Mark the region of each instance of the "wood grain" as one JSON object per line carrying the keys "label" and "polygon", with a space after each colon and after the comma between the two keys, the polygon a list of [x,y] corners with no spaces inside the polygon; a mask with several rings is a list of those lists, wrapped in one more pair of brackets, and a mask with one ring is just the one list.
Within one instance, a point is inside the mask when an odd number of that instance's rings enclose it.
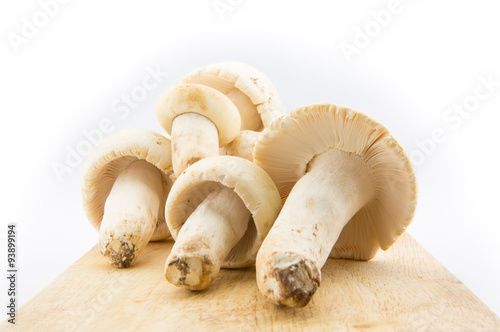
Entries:
{"label": "wood grain", "polygon": [[457,279],[408,235],[404,235],[389,251],[380,253],[370,262],[361,262],[329,259],[322,271],[321,286],[310,304],[303,309],[285,309],[269,304],[257,290],[254,269],[222,270],[214,283],[204,292],[192,292],[172,286],[166,282],[163,276],[164,263],[173,243],[167,241],[150,243],[132,268],[118,269],[109,266],[95,247],[77,261],[51,284],[22,307],[18,312],[16,329],[5,321],[0,325],[0,331],[248,331],[298,331],[309,330],[344,331],[500,331],[500,319]]}

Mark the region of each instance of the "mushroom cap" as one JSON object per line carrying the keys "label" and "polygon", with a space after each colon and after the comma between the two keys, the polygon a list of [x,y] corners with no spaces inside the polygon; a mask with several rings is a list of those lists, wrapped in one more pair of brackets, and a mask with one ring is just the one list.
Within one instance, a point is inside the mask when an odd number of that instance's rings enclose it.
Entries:
{"label": "mushroom cap", "polygon": [[255,263],[255,257],[262,242],[272,226],[282,206],[279,194],[273,182],[266,172],[248,160],[232,156],[216,156],[203,159],[190,166],[181,174],[172,187],[165,208],[165,213],[168,227],[175,240],[181,228],[191,214],[205,199],[209,194],[221,186],[231,188],[240,198],[252,215],[252,219],[249,223],[247,230],[239,242],[232,249],[221,266],[227,268],[237,268],[249,266]]}
{"label": "mushroom cap", "polygon": [[[195,70],[181,80],[185,83],[196,83],[205,85],[213,88],[228,96],[235,104],[242,114],[242,120],[241,129],[260,131],[263,127],[267,127],[273,120],[283,115],[283,106],[277,90],[268,78],[261,72],[255,68],[240,62],[221,62],[208,65]],[[255,111],[248,113],[242,109],[251,109]]]}
{"label": "mushroom cap", "polygon": [[216,127],[218,131],[219,145],[223,146],[229,143],[236,137],[240,130],[241,122],[239,111],[229,98],[217,90],[201,84],[180,84],[175,86],[168,88],[163,92],[158,100],[156,108],[157,117],[162,127],[166,130],[168,134],[171,134],[173,121],[176,116],[187,113],[197,113],[209,119]]}
{"label": "mushroom cap", "polygon": [[253,152],[256,141],[260,133],[255,131],[247,130],[242,130],[232,142],[225,146],[220,149],[220,155],[228,155],[240,157],[248,160],[253,162]]}
{"label": "mushroom cap", "polygon": [[293,111],[288,115],[274,121],[271,126],[263,131],[257,141],[254,151],[254,162],[265,170],[272,177],[284,201],[295,184],[308,170],[308,163],[317,155],[330,150],[342,151],[356,155],[366,163],[375,185],[375,197],[356,213],[343,229],[329,257],[365,260],[372,259],[380,247],[386,251],[406,229],[413,217],[416,206],[416,183],[413,169],[402,148],[385,127],[361,112],[331,104],[318,104],[301,107]]}
{"label": "mushroom cap", "polygon": [[98,231],[103,217],[105,202],[118,175],[132,163],[137,160],[144,160],[156,167],[160,171],[163,181],[163,196],[159,209],[157,225],[150,241],[156,241],[169,238],[170,234],[165,221],[164,213],[165,203],[172,184],[168,174],[172,172],[171,157],[171,142],[164,136],[145,129],[126,129],[114,133],[108,136],[99,143],[85,162],[81,187],[84,212],[91,223]]}

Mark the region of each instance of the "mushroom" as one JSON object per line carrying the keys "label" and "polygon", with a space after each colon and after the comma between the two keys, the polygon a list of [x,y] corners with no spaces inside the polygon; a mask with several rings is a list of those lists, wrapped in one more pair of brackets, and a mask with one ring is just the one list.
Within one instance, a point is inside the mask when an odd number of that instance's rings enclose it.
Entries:
{"label": "mushroom", "polygon": [[171,137],[172,143],[172,158],[175,177],[179,176],[188,166],[201,159],[218,155],[219,147],[223,147],[234,139],[240,130],[250,130],[259,131],[282,113],[282,104],[275,88],[266,76],[256,69],[243,63],[233,62],[224,62],[210,65],[200,68],[186,76],[180,85],[165,90],[160,97],[157,104],[157,116],[161,125]]}
{"label": "mushroom", "polygon": [[171,135],[172,145],[172,160],[174,173],[177,177],[190,165],[201,159],[218,155],[220,146],[226,145],[236,137],[240,129],[241,121],[238,109],[227,97],[215,89],[199,84],[180,84],[164,91],[157,102],[157,117],[163,128]]}
{"label": "mushroom", "polygon": [[165,239],[170,236],[164,217],[164,206],[172,184],[169,175],[172,171],[170,142],[166,137],[145,129],[127,129],[115,133],[105,138],[93,151],[86,161],[83,172],[82,191],[83,206],[87,217],[90,222],[99,232],[98,247],[110,264],[116,267],[123,268],[130,266],[150,240],[155,241]]}
{"label": "mushroom", "polygon": [[238,62],[221,62],[202,67],[195,70],[182,79],[182,83],[195,83],[204,85],[218,90],[229,98],[239,110],[241,118],[241,130],[247,130],[260,131],[267,126],[275,119],[283,115],[283,106],[277,90],[267,76],[255,68],[244,63]]}
{"label": "mushroom", "polygon": [[255,131],[247,130],[242,130],[233,141],[224,147],[220,148],[220,155],[228,155],[240,157],[248,160],[253,162],[253,152],[256,141],[260,133]]}
{"label": "mushroom", "polygon": [[204,159],[190,166],[176,181],[172,187],[165,208],[167,224],[173,237],[176,241],[167,259],[165,267],[165,277],[171,284],[193,290],[201,290],[207,287],[215,278],[221,267],[230,268],[246,267],[255,263],[255,256],[264,238],[271,227],[282,205],[279,194],[272,180],[264,171],[248,160],[232,156],[217,156]]}
{"label": "mushroom", "polygon": [[282,199],[286,201],[276,221],[262,245],[257,256],[256,269],[258,287],[262,294],[275,304],[293,307],[303,307],[308,303],[320,284],[321,270],[328,257],[367,260],[373,258],[379,248],[387,250],[404,231],[413,217],[416,205],[416,186],[414,172],[402,148],[385,127],[360,112],[330,104],[320,104],[298,108],[289,115],[277,120],[259,136],[254,152],[254,162],[265,170],[276,184]]}

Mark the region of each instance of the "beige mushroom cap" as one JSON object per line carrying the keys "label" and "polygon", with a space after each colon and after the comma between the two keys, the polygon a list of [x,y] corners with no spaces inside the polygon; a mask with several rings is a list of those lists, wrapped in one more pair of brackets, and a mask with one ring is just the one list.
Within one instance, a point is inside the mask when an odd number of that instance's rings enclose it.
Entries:
{"label": "beige mushroom cap", "polygon": [[228,96],[240,110],[242,120],[241,129],[260,131],[263,127],[267,127],[272,121],[283,114],[283,106],[277,90],[268,78],[261,72],[255,68],[240,62],[222,62],[205,66],[197,69],[183,78],[182,82],[202,84],[213,88]]}
{"label": "beige mushroom cap", "polygon": [[175,240],[181,228],[191,214],[205,199],[210,193],[220,186],[224,186],[234,190],[248,209],[252,215],[252,220],[249,224],[246,232],[236,246],[231,250],[222,266],[228,268],[237,268],[249,266],[255,262],[255,257],[262,242],[272,226],[282,206],[278,191],[271,179],[263,170],[248,160],[232,156],[217,156],[203,159],[190,166],[176,181],[172,187],[165,208],[166,219],[168,227]]}
{"label": "beige mushroom cap", "polygon": [[366,163],[375,185],[375,198],[356,213],[343,229],[329,257],[367,260],[373,258],[379,248],[387,250],[406,229],[413,217],[416,206],[416,182],[413,169],[402,148],[385,127],[364,114],[349,108],[328,104],[318,104],[298,108],[289,115],[276,120],[259,137],[254,150],[254,162],[268,173],[275,183],[284,201],[296,182],[308,171],[308,163],[317,155],[330,150],[339,150],[357,156]]}
{"label": "beige mushroom cap", "polygon": [[248,160],[253,162],[253,152],[255,144],[260,133],[255,131],[247,130],[242,130],[232,142],[225,146],[220,149],[220,155],[228,155],[240,157]]}
{"label": "beige mushroom cap", "polygon": [[163,191],[164,195],[159,208],[157,225],[151,240],[155,241],[168,238],[170,234],[165,221],[164,214],[165,203],[172,184],[169,175],[172,171],[171,160],[171,143],[166,137],[145,129],[125,129],[112,134],[99,143],[87,159],[83,169],[82,190],[83,207],[87,217],[91,223],[98,231],[103,217],[105,202],[118,175],[136,160],[144,160],[159,169],[163,179]]}
{"label": "beige mushroom cap", "polygon": [[223,94],[215,89],[199,84],[181,84],[168,88],[163,92],[158,100],[156,108],[157,117],[161,125],[169,135],[171,134],[174,118],[179,115],[189,113],[197,113],[209,119],[216,127],[218,131],[219,145],[223,146],[229,143],[238,135],[241,125],[241,120],[239,112],[235,105]]}

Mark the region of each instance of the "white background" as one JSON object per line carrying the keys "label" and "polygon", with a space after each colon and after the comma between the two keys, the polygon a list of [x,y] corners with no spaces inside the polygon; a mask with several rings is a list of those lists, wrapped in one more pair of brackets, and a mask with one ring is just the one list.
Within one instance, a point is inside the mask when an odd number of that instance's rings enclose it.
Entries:
{"label": "white background", "polygon": [[[500,181],[498,162],[500,87],[496,87],[469,112],[451,122],[447,110],[466,101],[473,103],[476,88],[481,85],[480,76],[500,83],[500,22],[494,1],[400,1],[397,12],[381,27],[372,14],[388,9],[390,1],[219,1],[233,6],[221,15],[214,8],[215,1],[71,1],[58,7],[45,23],[39,1],[3,1],[0,6],[1,38],[0,84],[1,140],[1,251],[5,253],[5,235],[7,222],[18,222],[19,256],[19,304],[25,303],[97,242],[97,232],[88,224],[81,208],[79,186],[82,163],[77,160],[60,182],[53,169],[54,163],[65,164],[69,150],[86,145],[83,132],[95,130],[102,119],[110,119],[114,130],[131,127],[143,127],[162,132],[154,112],[156,100],[163,89],[178,82],[182,76],[199,66],[225,60],[243,61],[257,67],[271,78],[281,95],[287,110],[310,103],[331,102],[356,108],[372,115],[387,126],[412,156],[421,157],[416,169],[419,183],[419,203],[416,216],[408,231],[492,309],[500,315],[500,219],[498,210]],[[148,74],[147,67],[170,73],[137,104],[119,113],[115,112],[123,95],[136,91]],[[428,144],[437,127],[446,132],[446,139]],[[340,48],[347,44],[360,47],[348,60]],[[0,301],[6,301],[6,282],[0,277]],[[26,21],[42,26],[27,35]],[[372,36],[363,41],[358,31],[366,28]],[[5,269],[6,254],[0,254],[1,266]],[[12,43],[13,38],[23,38],[27,37],[22,44]]]}

